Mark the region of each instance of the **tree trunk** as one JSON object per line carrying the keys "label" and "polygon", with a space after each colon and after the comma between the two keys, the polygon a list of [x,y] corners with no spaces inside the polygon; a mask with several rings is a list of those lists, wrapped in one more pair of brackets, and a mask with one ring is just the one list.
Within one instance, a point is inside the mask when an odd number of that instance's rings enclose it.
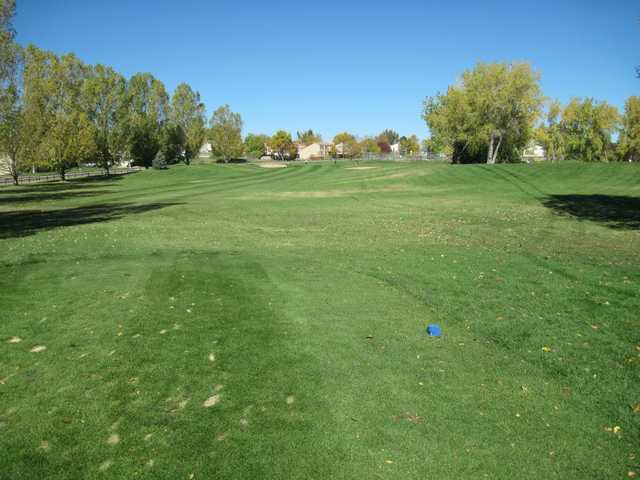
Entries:
{"label": "tree trunk", "polygon": [[487,156],[487,164],[493,164],[494,159],[493,154],[493,146],[495,135],[492,133],[490,138]]}
{"label": "tree trunk", "polygon": [[66,169],[61,169],[59,173],[61,177],[61,180],[64,181],[66,180]]}
{"label": "tree trunk", "polygon": [[492,164],[495,164],[497,161],[498,155],[502,140],[502,135],[501,133],[498,137],[498,143],[493,152],[493,157]]}

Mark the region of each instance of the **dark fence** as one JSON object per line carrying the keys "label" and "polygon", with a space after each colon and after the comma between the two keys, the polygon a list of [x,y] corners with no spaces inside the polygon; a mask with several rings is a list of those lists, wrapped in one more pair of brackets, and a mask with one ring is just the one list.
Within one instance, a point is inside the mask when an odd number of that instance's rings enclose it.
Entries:
{"label": "dark fence", "polygon": [[[60,173],[51,173],[47,174],[37,175],[19,176],[19,183],[24,184],[42,182],[59,181],[62,179]],[[75,172],[70,172],[65,175],[65,179],[88,177],[106,176],[106,172],[103,170],[95,170],[97,171]],[[136,172],[145,169],[142,167],[134,167],[130,168],[117,168],[109,170],[110,175],[122,175]],[[9,177],[0,177],[0,185],[13,185],[13,178]]]}

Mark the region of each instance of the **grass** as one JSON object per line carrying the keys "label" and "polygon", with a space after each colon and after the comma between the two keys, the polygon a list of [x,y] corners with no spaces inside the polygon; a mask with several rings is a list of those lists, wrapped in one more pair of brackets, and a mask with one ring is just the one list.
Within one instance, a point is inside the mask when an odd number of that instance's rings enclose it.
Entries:
{"label": "grass", "polygon": [[[0,190],[0,478],[15,479],[384,478],[622,478],[640,471],[640,265],[640,170],[637,165],[591,164],[480,166],[370,162],[371,169],[349,170],[347,164],[292,165],[285,169],[264,169],[254,165],[201,165],[106,179],[83,179]],[[430,339],[423,330],[430,322],[442,325],[444,337]],[[202,405],[217,394],[215,406]]]}

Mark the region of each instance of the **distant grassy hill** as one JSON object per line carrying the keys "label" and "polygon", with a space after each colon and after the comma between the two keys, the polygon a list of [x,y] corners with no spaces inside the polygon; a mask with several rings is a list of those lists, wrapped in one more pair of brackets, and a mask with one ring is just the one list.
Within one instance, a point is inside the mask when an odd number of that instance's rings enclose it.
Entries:
{"label": "distant grassy hill", "polygon": [[[320,163],[271,169],[252,164],[180,166],[125,176],[0,189],[0,478],[22,479],[185,478],[290,478],[294,479],[433,478],[624,478],[640,472],[640,167],[627,164],[562,164],[474,166],[398,162]],[[428,338],[424,328],[434,322],[443,328],[442,338]]]}

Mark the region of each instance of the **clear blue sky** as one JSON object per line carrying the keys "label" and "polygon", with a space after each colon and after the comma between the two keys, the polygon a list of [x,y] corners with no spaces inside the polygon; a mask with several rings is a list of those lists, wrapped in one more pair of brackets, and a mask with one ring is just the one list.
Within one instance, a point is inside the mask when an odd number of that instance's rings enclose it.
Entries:
{"label": "clear blue sky", "polygon": [[428,132],[420,116],[423,97],[443,90],[477,61],[529,61],[541,72],[544,94],[566,101],[573,96],[590,96],[622,107],[627,96],[640,94],[640,79],[635,79],[634,66],[640,63],[640,4],[639,0],[467,1],[398,0],[394,1],[336,1],[142,0],[19,0],[15,24],[20,44],[32,43],[57,53],[74,52],[86,62],[108,64],[126,76],[145,70],[157,76],[171,92],[183,80],[200,92],[209,112],[225,102],[244,116],[245,132],[272,133],[280,127],[293,132],[311,127],[327,138],[344,129],[360,135],[375,134],[387,127],[425,138]]}

